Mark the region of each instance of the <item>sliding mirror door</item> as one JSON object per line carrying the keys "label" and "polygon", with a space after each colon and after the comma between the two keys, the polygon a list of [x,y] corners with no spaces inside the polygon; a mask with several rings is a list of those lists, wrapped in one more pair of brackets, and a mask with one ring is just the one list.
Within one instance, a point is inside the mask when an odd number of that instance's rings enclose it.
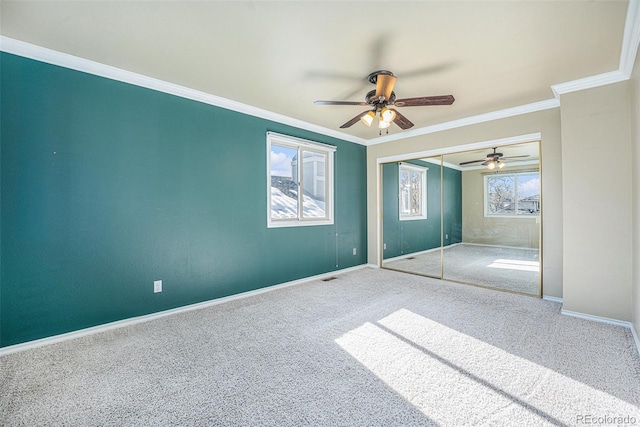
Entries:
{"label": "sliding mirror door", "polygon": [[452,240],[443,250],[443,278],[449,280],[533,295],[541,296],[540,267],[540,221],[541,203],[539,142],[521,144],[443,155],[443,163],[458,169],[461,175],[461,195],[456,193],[457,189],[444,187],[443,200],[446,207],[448,199],[461,200],[461,233],[457,234],[455,229],[444,225],[445,245],[447,233],[451,233]]}
{"label": "sliding mirror door", "polygon": [[441,183],[442,177],[441,156],[382,165],[383,241],[383,267],[432,277],[441,278],[442,266],[441,252],[442,238],[442,192]]}

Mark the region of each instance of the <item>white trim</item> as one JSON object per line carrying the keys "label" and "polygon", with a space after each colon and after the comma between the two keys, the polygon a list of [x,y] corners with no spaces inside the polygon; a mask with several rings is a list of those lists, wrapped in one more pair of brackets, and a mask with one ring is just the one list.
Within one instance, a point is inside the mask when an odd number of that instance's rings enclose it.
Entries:
{"label": "white trim", "polygon": [[543,295],[541,299],[545,300],[561,304],[563,304],[563,299],[559,297],[556,297],[547,295]]}
{"label": "white trim", "polygon": [[566,310],[562,309],[561,312],[562,315],[579,318],[585,320],[589,320],[623,327],[628,328],[632,328],[632,323],[627,321],[623,321],[615,319],[583,313]]}
{"label": "white trim", "polygon": [[365,263],[365,267],[376,269],[379,269],[380,267],[379,265],[371,263],[367,263],[366,265]]}
{"label": "white trim", "polygon": [[[335,179],[334,174],[334,154],[336,150],[335,146],[315,142],[273,132],[266,132],[267,160],[267,228],[275,228],[332,225],[334,224],[334,199],[335,195],[334,186]],[[296,218],[286,218],[282,219],[272,218],[271,201],[272,180],[271,175],[271,148],[273,144],[283,147],[287,147],[297,151],[298,210]],[[316,153],[325,157],[325,214],[325,218],[303,218],[303,199],[301,195],[304,184],[303,170],[304,164],[303,151]]]}
{"label": "white trim", "polygon": [[291,126],[366,146],[389,142],[495,120],[560,107],[559,97],[561,94],[618,82],[629,79],[640,39],[640,14],[637,0],[630,0],[626,19],[619,70],[550,86],[555,98],[486,113],[415,129],[405,132],[370,139],[366,139],[266,110],[196,90],[111,66],[42,47],[0,35],[0,50],[9,53],[51,64],[107,78],[166,93]]}
{"label": "white trim", "polygon": [[[400,162],[398,166],[398,207],[399,221],[404,221],[423,220],[427,219],[427,175],[428,169],[427,167],[405,162]],[[420,215],[415,215],[403,213],[401,208],[402,202],[401,175],[403,169],[415,172],[420,173],[421,188],[420,189]]]}
{"label": "white trim", "polygon": [[466,242],[462,242],[458,244],[461,244],[475,246],[480,246],[498,248],[511,249],[526,250],[535,251],[539,251],[539,248],[529,248],[513,246],[499,245],[488,244],[476,243]]}
{"label": "white trim", "polygon": [[638,0],[630,0],[628,5],[623,37],[619,66],[619,70],[625,75],[627,79],[630,78],[633,69],[638,47],[640,43],[640,8]]}
{"label": "white trim", "polygon": [[619,326],[630,329],[636,349],[640,355],[640,340],[637,332],[632,322],[618,320],[605,317],[598,316],[577,312],[562,309],[561,312],[562,315],[579,318],[584,320],[588,320],[603,323]]}
{"label": "white trim", "polygon": [[491,121],[544,110],[561,107],[559,100],[554,98],[534,103],[518,106],[496,111],[468,117],[461,119],[441,123],[404,132],[397,134],[391,134],[369,140],[365,145],[369,146],[413,137],[442,131]]}
{"label": "white trim", "polygon": [[445,167],[459,171],[463,171],[466,170],[461,167],[448,162],[438,160],[434,158],[421,158],[423,159],[419,159],[419,160],[430,163],[440,166],[445,166]]}
{"label": "white trim", "polygon": [[172,315],[210,307],[216,305],[240,299],[251,297],[265,293],[322,279],[348,273],[366,268],[370,268],[370,264],[362,264],[357,266],[346,268],[287,282],[258,289],[189,305],[146,315],[134,317],[62,334],[18,344],[0,348],[0,357],[10,354],[78,338],[155,320]]}
{"label": "white trim", "polygon": [[640,354],[640,339],[633,323],[632,322],[630,328],[632,333],[635,344],[639,354]]}
{"label": "white trim", "polygon": [[[442,248],[439,246],[437,247],[417,252],[411,253],[406,254],[391,258],[385,259],[383,259],[383,263],[386,262],[390,262],[404,259],[425,254],[428,253],[440,250]],[[459,245],[464,244],[462,243],[455,243],[445,246],[441,247],[444,248],[448,248]]]}
{"label": "white trim", "polygon": [[0,50],[12,54],[110,79],[154,90],[249,115],[303,129],[366,146],[366,140],[362,138],[266,110],[175,84],[104,64],[60,52],[0,35]]}
{"label": "white trim", "polygon": [[378,158],[376,158],[377,164],[405,161],[412,159],[419,159],[425,157],[431,157],[444,154],[449,154],[462,151],[468,151],[477,149],[490,148],[497,146],[517,144],[517,143],[532,142],[541,140],[541,133],[534,133],[485,141],[455,146],[445,147],[418,152],[408,153]]}
{"label": "white trim", "polygon": [[[500,176],[504,177],[513,176],[514,180],[514,186],[513,195],[515,200],[514,205],[515,211],[519,212],[518,203],[518,186],[519,176],[524,175],[530,175],[537,174],[539,182],[540,180],[540,173],[539,169],[536,171],[506,171],[504,172],[496,171],[492,173],[490,172],[483,175],[484,195],[484,218],[516,218],[520,219],[527,218],[532,218],[536,219],[540,216],[540,212],[536,215],[518,215],[517,213],[511,214],[493,214],[488,211],[489,205],[489,180]],[[540,201],[538,201],[538,209],[540,209]]]}
{"label": "white trim", "polygon": [[318,150],[319,149],[323,151],[331,151],[335,152],[337,149],[337,147],[332,145],[327,144],[308,140],[284,134],[268,131],[266,135],[270,138],[275,138],[295,146],[302,146]]}
{"label": "white trim", "polygon": [[[508,168],[520,166],[535,165],[537,165],[541,162],[538,160],[529,160],[527,161],[517,161],[513,162],[509,161],[509,163],[505,163],[505,168]],[[487,170],[489,169],[485,166],[468,166],[470,167],[465,167],[460,170],[462,171],[482,170],[483,169]]]}
{"label": "white trim", "polygon": [[560,95],[578,91],[597,87],[620,82],[628,79],[629,77],[624,75],[622,71],[617,70],[584,78],[562,83],[550,86],[555,96],[559,100]]}

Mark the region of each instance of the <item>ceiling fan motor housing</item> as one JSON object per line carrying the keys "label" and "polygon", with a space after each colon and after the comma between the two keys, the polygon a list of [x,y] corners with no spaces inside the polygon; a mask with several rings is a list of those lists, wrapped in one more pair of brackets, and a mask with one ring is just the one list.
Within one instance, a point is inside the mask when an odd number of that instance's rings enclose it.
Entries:
{"label": "ceiling fan motor housing", "polygon": [[366,102],[371,105],[376,105],[381,104],[379,105],[383,106],[387,104],[393,104],[396,99],[395,91],[394,93],[393,90],[390,97],[388,100],[384,100],[382,101],[378,98],[376,98],[376,90],[371,90],[373,91],[368,92],[365,97],[365,102]]}
{"label": "ceiling fan motor housing", "polygon": [[379,71],[375,71],[368,75],[367,80],[374,85],[377,84],[377,76],[380,75],[386,75],[393,76],[395,75],[391,72],[387,70],[377,70]]}

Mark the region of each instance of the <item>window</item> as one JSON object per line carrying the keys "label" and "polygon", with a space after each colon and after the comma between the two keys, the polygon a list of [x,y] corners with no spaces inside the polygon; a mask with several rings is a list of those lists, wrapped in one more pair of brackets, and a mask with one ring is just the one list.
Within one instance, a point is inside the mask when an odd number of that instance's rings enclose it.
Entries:
{"label": "window", "polygon": [[268,227],[282,227],[333,224],[333,155],[336,147],[269,132],[267,132],[268,207]]}
{"label": "window", "polygon": [[406,163],[399,163],[399,220],[415,220],[427,218],[426,189],[426,177],[428,168]]}
{"label": "window", "polygon": [[490,174],[484,176],[485,210],[485,216],[502,216],[525,217],[538,216],[540,213],[540,178],[539,171],[527,172]]}

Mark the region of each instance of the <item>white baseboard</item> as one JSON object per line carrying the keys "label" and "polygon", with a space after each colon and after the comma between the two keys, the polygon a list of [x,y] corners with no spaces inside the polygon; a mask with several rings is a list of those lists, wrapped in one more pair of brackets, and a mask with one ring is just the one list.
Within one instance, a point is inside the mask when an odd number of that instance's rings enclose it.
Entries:
{"label": "white baseboard", "polygon": [[561,310],[561,314],[573,317],[604,323],[630,328],[632,326],[631,322],[623,321],[615,319],[583,313],[566,310]]}
{"label": "white baseboard", "polygon": [[634,326],[632,322],[622,321],[605,317],[598,316],[566,310],[561,310],[561,314],[573,317],[604,323],[620,326],[630,329],[635,343],[636,349],[640,355],[640,340]]}
{"label": "white baseboard", "polygon": [[526,250],[533,251],[537,251],[540,249],[536,248],[529,248],[523,247],[509,246],[501,245],[487,244],[477,243],[467,242],[463,242],[461,243],[465,245],[476,246],[480,246],[497,248],[508,249]]}
{"label": "white baseboard", "polygon": [[552,296],[544,295],[543,294],[542,299],[562,304],[563,302],[563,298],[556,297]]}
{"label": "white baseboard", "polygon": [[633,323],[632,322],[630,327],[634,340],[635,344],[639,354],[640,354],[640,339]]}
{"label": "white baseboard", "polygon": [[[417,252],[410,253],[391,258],[385,259],[384,258],[383,262],[390,262],[404,259],[417,256],[436,251],[438,251],[442,248],[439,246],[437,247]],[[445,248],[450,248],[459,245],[464,244],[462,243],[455,243],[445,246],[442,247]]]}
{"label": "white baseboard", "polygon": [[146,315],[134,317],[62,334],[18,344],[0,348],[0,357],[13,353],[61,342],[107,331],[154,320],[179,313],[183,313],[208,307],[239,299],[245,298],[289,287],[366,268],[379,268],[373,264],[364,264],[357,266],[333,271],[309,277],[267,287],[202,302]]}

